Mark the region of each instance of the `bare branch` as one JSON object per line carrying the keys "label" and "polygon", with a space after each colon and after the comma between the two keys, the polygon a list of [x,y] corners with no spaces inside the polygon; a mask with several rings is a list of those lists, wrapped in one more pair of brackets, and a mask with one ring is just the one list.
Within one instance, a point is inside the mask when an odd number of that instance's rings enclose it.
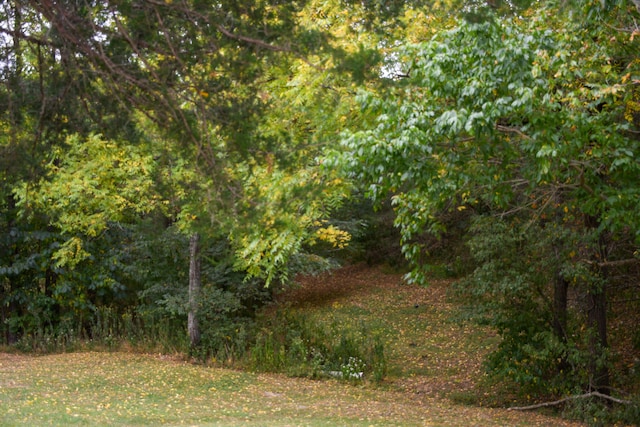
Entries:
{"label": "bare branch", "polygon": [[640,259],[634,258],[629,258],[629,259],[610,261],[601,262],[597,263],[590,261],[585,261],[587,264],[594,265],[600,268],[612,268],[633,265],[640,263]]}
{"label": "bare branch", "polygon": [[495,128],[499,131],[507,133],[515,133],[522,137],[523,138],[529,140],[531,139],[531,137],[523,133],[519,128],[506,126],[496,124]]}
{"label": "bare branch", "polygon": [[602,194],[597,195],[591,186],[585,182],[584,175],[584,169],[580,167],[585,165],[575,161],[570,161],[569,164],[580,173],[579,177],[580,183],[579,182],[580,187],[587,191],[592,196],[600,197],[601,200],[606,201],[606,195]]}
{"label": "bare branch", "polygon": [[522,411],[527,410],[538,409],[543,407],[556,406],[564,403],[568,401],[587,398],[593,397],[597,397],[617,403],[628,405],[633,403],[627,400],[620,399],[601,393],[597,391],[593,391],[585,394],[570,396],[565,398],[550,402],[545,402],[538,404],[516,407],[511,407],[507,410],[517,410]]}
{"label": "bare branch", "polygon": [[185,65],[181,59],[171,40],[168,30],[165,25],[161,15],[157,8],[154,8],[155,13],[156,17],[164,35],[165,40],[168,46],[171,51],[173,56],[183,69]]}
{"label": "bare branch", "polygon": [[13,36],[17,36],[19,39],[36,44],[36,45],[55,46],[55,44],[50,40],[42,39],[26,33],[19,31],[10,30],[4,27],[0,27],[0,33]]}
{"label": "bare branch", "polygon": [[273,45],[266,42],[262,40],[240,35],[235,34],[228,30],[224,27],[220,25],[216,25],[216,28],[223,34],[227,37],[230,38],[241,41],[261,47],[268,50],[280,52],[291,52],[290,48]]}

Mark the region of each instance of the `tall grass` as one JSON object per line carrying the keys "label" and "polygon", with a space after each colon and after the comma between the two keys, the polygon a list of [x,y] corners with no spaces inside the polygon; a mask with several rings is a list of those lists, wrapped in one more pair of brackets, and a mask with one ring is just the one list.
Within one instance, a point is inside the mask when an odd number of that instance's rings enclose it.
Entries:
{"label": "tall grass", "polygon": [[184,316],[172,316],[163,311],[129,309],[123,312],[107,305],[95,309],[90,319],[70,318],[54,327],[50,325],[35,329],[34,333],[22,337],[16,346],[19,350],[34,353],[54,353],[86,349],[116,351],[124,348],[144,352],[177,353],[226,366],[242,366],[256,371],[285,373],[294,376],[316,378],[329,376],[352,381],[381,381],[388,370],[383,342],[364,320],[354,320],[347,316],[335,316],[330,312],[297,311],[285,308],[265,312],[256,318],[221,318],[216,322],[203,322],[201,346],[190,349]]}
{"label": "tall grass", "polygon": [[97,349],[116,350],[124,347],[136,349],[142,351],[156,351],[164,353],[186,353],[188,349],[188,342],[185,325],[178,319],[160,315],[156,313],[147,313],[130,310],[119,312],[111,307],[99,307],[95,311],[93,316],[89,319],[68,317],[54,326],[46,324],[34,328],[32,333],[22,336],[14,346],[17,350],[32,353],[49,353],[66,352],[84,349]]}
{"label": "tall grass", "polygon": [[362,322],[358,323],[338,322],[335,318],[328,321],[312,318],[306,313],[289,310],[282,310],[261,322],[262,327],[258,332],[254,343],[250,348],[248,354],[251,368],[260,371],[283,372],[291,375],[315,378],[327,376],[331,376],[353,381],[368,379],[375,382],[381,381],[386,374],[387,366],[383,342]]}

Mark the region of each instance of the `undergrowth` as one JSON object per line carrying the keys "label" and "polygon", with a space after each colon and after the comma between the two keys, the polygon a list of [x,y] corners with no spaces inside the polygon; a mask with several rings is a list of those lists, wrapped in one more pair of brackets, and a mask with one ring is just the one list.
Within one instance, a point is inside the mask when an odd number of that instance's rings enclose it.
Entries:
{"label": "undergrowth", "polygon": [[94,317],[89,321],[70,319],[55,326],[44,325],[21,337],[17,342],[10,346],[3,346],[4,350],[14,349],[20,352],[41,354],[67,352],[83,350],[101,350],[114,351],[126,348],[142,352],[179,353],[186,353],[188,349],[188,339],[186,333],[186,327],[177,319],[150,313],[140,313],[129,310],[121,314],[109,307],[102,307],[97,309]]}
{"label": "undergrowth", "polygon": [[341,322],[336,318],[322,319],[309,318],[307,313],[291,310],[282,310],[262,319],[261,326],[254,343],[249,350],[249,362],[251,368],[258,371],[281,372],[296,376],[316,378],[329,376],[351,381],[361,381],[365,378],[378,383],[386,376],[387,367],[383,342],[371,331],[364,322]]}
{"label": "undergrowth", "polygon": [[222,366],[241,367],[256,371],[284,373],[291,376],[312,378],[331,377],[351,382],[369,381],[380,382],[386,376],[387,364],[383,342],[363,321],[349,322],[330,316],[324,319],[310,318],[308,312],[285,309],[280,309],[261,315],[258,319],[245,318],[233,320],[219,317],[217,326],[212,324],[202,333],[202,344],[197,348],[190,348],[184,322],[178,317],[159,316],[155,313],[124,312],[120,313],[107,307],[99,309],[91,322],[63,322],[55,328],[49,327],[38,328],[35,332],[24,336],[10,348],[22,352],[43,354],[87,350],[99,350],[114,351],[124,349],[143,352],[154,352],[189,355],[196,360]]}

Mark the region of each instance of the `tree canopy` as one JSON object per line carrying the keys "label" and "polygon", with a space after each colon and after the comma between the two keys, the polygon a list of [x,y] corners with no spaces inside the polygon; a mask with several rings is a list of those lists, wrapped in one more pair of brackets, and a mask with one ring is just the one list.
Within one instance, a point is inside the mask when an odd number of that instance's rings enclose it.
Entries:
{"label": "tree canopy", "polygon": [[[526,11],[526,17],[488,17],[479,21],[460,21],[450,30],[437,33],[431,40],[401,46],[396,53],[403,74],[388,91],[364,90],[358,95],[365,123],[342,134],[343,151],[336,155],[333,164],[346,166],[347,176],[365,185],[368,196],[379,203],[390,196],[402,237],[402,250],[415,268],[406,277],[412,283],[426,283],[430,273],[424,235],[441,235],[453,221],[465,221],[464,212],[476,219],[468,226],[470,250],[479,266],[466,280],[464,294],[472,297],[475,313],[498,328],[504,339],[492,362],[495,369],[526,385],[545,384],[555,375],[579,378],[576,385],[603,391],[610,389],[609,374],[604,361],[607,347],[607,293],[615,288],[615,275],[628,273],[624,266],[637,267],[640,238],[637,178],[640,174],[638,124],[636,109],[638,63],[633,51],[635,30],[615,27],[606,20],[626,9],[624,4],[604,9],[585,4],[586,16],[575,17],[582,9],[561,13],[553,5]],[[577,326],[568,324],[568,293],[581,300],[584,317]],[[578,336],[570,328],[586,326],[590,333]],[[588,348],[583,360],[575,354]]]}

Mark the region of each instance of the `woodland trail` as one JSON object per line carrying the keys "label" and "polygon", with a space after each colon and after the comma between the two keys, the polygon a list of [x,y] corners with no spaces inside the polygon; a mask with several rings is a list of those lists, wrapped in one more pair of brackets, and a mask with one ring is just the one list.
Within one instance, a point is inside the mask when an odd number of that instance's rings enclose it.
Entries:
{"label": "woodland trail", "polygon": [[[468,399],[477,388],[483,375],[482,362],[484,357],[498,342],[498,336],[491,330],[455,320],[455,305],[446,298],[452,279],[433,279],[427,287],[405,285],[401,274],[387,271],[388,269],[359,264],[345,267],[325,276],[301,278],[301,288],[287,294],[283,299],[293,306],[306,310],[327,306],[334,310],[349,310],[355,307],[364,312],[363,320],[384,319],[385,330],[396,332],[387,337],[385,344],[388,355],[390,375],[385,385],[390,392],[400,394],[424,415],[424,425],[478,425],[580,426],[584,424],[532,412],[511,411],[505,408],[493,408],[458,403]],[[485,390],[486,396],[496,391]]]}

